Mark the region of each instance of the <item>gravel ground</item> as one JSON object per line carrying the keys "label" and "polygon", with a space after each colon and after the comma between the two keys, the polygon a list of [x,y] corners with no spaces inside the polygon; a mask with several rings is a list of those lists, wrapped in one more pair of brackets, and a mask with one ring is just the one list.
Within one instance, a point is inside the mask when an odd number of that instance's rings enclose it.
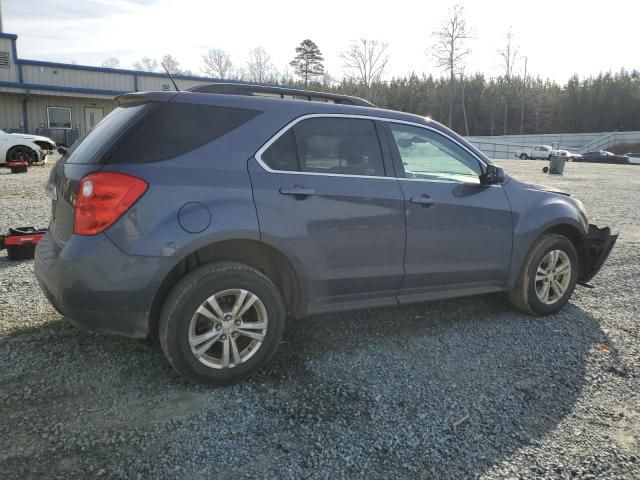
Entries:
{"label": "gravel ground", "polygon": [[[208,389],[183,383],[168,366],[157,346],[148,342],[90,334],[68,325],[48,304],[36,285],[31,261],[10,262],[0,253],[0,478],[149,478],[204,479],[237,477],[282,478],[600,478],[640,478],[640,328],[638,324],[640,300],[640,167],[569,164],[562,179],[541,174],[542,161],[503,161],[504,167],[521,179],[561,187],[583,200],[594,222],[619,228],[621,236],[602,272],[594,280],[595,289],[578,288],[571,303],[561,313],[545,318],[532,318],[513,312],[503,296],[497,295],[319,317],[292,322],[271,365],[248,381],[228,388]],[[39,167],[23,175],[0,174],[0,231],[19,224],[45,226],[50,212],[42,187],[50,167]]]}

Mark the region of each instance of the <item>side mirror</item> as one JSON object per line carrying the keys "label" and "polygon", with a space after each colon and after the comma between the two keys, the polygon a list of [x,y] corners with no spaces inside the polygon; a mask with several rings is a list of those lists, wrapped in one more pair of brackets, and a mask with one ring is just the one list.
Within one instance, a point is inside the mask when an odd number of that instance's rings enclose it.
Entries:
{"label": "side mirror", "polygon": [[492,164],[488,164],[486,168],[485,172],[480,178],[481,184],[485,185],[489,185],[500,184],[504,182],[504,172],[503,168]]}
{"label": "side mirror", "polygon": [[63,146],[58,146],[56,151],[62,155],[63,155],[67,152],[66,148],[62,147]]}

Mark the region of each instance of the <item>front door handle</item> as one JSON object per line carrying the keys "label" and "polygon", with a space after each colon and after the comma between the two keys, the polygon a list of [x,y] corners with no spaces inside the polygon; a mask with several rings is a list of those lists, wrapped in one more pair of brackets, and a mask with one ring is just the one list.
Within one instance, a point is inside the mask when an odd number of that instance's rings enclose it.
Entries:
{"label": "front door handle", "polygon": [[292,195],[301,197],[305,197],[315,195],[316,191],[313,189],[301,186],[291,186],[287,187],[282,187],[279,189],[279,193],[285,195]]}
{"label": "front door handle", "polygon": [[435,206],[438,204],[433,200],[426,194],[421,194],[423,195],[411,197],[410,201],[411,203],[420,205],[426,208],[430,208]]}

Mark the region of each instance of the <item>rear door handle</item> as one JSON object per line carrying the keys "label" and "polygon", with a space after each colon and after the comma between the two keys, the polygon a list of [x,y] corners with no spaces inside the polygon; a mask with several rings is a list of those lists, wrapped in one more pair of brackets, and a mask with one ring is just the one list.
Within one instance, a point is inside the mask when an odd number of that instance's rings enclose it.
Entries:
{"label": "rear door handle", "polygon": [[285,195],[291,195],[303,197],[311,196],[316,194],[315,190],[310,188],[299,186],[291,186],[287,187],[282,187],[279,189],[279,193]]}
{"label": "rear door handle", "polygon": [[423,195],[411,197],[410,201],[411,203],[420,205],[426,208],[430,208],[435,206],[438,204],[433,200],[426,194],[421,194]]}

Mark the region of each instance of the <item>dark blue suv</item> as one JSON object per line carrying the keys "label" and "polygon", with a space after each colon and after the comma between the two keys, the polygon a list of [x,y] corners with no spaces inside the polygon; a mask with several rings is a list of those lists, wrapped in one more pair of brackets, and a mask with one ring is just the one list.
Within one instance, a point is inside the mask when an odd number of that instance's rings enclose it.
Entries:
{"label": "dark blue suv", "polygon": [[434,299],[505,291],[519,310],[539,316],[554,312],[566,305],[576,284],[589,282],[605,260],[617,236],[589,224],[581,203],[565,194],[514,180],[456,133],[427,118],[377,108],[360,98],[256,85],[214,84],[183,92],[132,93],[117,98],[119,106],[54,166],[46,189],[53,202],[50,231],[36,248],[35,272],[50,302],[72,322],[97,331],[136,337],[157,336],[170,363],[183,377],[199,383],[222,384],[240,379],[267,363],[281,339],[285,318],[380,306],[400,305]]}

